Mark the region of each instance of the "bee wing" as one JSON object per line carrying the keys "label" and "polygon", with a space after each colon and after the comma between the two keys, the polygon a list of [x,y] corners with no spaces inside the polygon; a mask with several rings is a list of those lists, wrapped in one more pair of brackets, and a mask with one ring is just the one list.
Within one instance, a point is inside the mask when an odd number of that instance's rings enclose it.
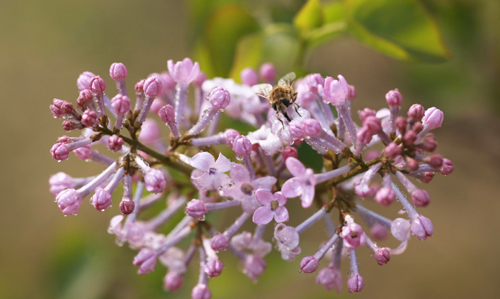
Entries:
{"label": "bee wing", "polygon": [[265,98],[269,98],[269,96],[272,90],[272,85],[268,84],[258,84],[252,86],[252,91],[258,95]]}
{"label": "bee wing", "polygon": [[279,86],[292,86],[296,78],[296,74],[294,72],[290,72],[281,78],[278,83]]}

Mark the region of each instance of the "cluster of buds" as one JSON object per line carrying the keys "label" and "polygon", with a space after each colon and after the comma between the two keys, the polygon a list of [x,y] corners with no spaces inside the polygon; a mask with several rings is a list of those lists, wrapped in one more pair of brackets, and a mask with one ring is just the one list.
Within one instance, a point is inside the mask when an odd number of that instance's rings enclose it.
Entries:
{"label": "cluster of buds", "polygon": [[[219,252],[226,251],[240,259],[244,273],[255,282],[267,268],[265,257],[273,248],[264,238],[265,229],[273,230],[275,246],[284,260],[292,262],[302,253],[299,271],[305,273],[318,272],[317,282],[329,290],[342,288],[341,260],[349,255],[350,272],[347,282],[348,292],[360,292],[365,284],[357,263],[357,248],[367,246],[378,265],[387,264],[392,255],[403,254],[412,235],[423,241],[434,234],[431,220],[419,214],[414,206],[425,207],[430,203],[429,193],[415,185],[415,180],[428,184],[436,173],[447,175],[453,171],[452,162],[434,153],[437,146],[436,138],[430,131],[441,126],[444,113],[433,107],[426,110],[418,103],[410,107],[406,117],[398,116],[403,97],[397,89],[385,94],[389,107],[376,111],[367,108],[358,112],[361,126],[352,119],[351,105],[356,96],[355,88],[339,74],[338,79],[311,74],[299,80],[294,87],[297,93],[288,107],[286,119],[270,107],[269,100],[254,94],[251,86],[261,82],[276,84],[276,72],[271,63],[263,64],[259,74],[249,67],[241,72],[241,84],[222,78],[207,79],[197,64],[187,58],[178,62],[168,61],[168,71],[151,75],[135,85],[136,103],[132,108],[126,85],[127,69],[122,63],[113,63],[109,72],[119,91],[111,100],[106,94],[106,83],[101,77],[85,71],[76,81],[80,94],[76,101],[78,110],[70,103],[56,98],[50,108],[55,118],[64,118],[63,127],[66,131],[81,130],[79,137],[61,136],[49,152],[58,161],[67,159],[72,152],[81,159],[99,162],[105,166],[104,171],[92,177],[74,178],[64,173],[55,174],[49,179],[50,189],[64,215],[76,215],[84,198],[93,193],[89,201],[99,212],[112,207],[112,194],[123,181],[123,191],[119,209],[121,213],[111,219],[108,231],[116,236],[118,244],[126,243],[138,252],[133,261],[141,275],[153,271],[158,261],[167,268],[164,285],[172,293],[181,287],[184,275],[195,255],[199,255],[199,280],[192,290],[192,298],[211,298],[208,279],[220,276],[224,268]],[[308,239],[304,232],[318,221],[323,222],[329,233],[317,252],[303,255],[300,244]],[[299,147],[312,147],[323,160],[323,168],[318,172],[305,166],[299,158]],[[217,132],[222,112],[229,117],[256,127],[254,131],[243,134],[230,128]],[[369,205],[386,205],[401,204],[403,217],[392,220],[367,209]],[[298,199],[308,215],[298,226],[286,226],[289,219],[304,216],[290,214],[286,205]],[[211,218],[224,208],[235,220],[229,227],[219,230],[211,224]],[[166,198],[166,209],[146,220],[140,213]],[[387,237],[389,231],[401,243],[397,248],[380,247],[374,242]],[[256,224],[254,233],[240,230],[247,221]],[[161,136],[159,122],[169,127],[170,136]],[[182,239],[191,239],[190,245],[183,250],[177,246]],[[94,148],[106,146],[114,157],[100,153]],[[194,85],[194,100],[188,102],[189,85]],[[167,224],[173,229],[165,235],[158,231]],[[317,271],[323,259],[329,260],[323,268]],[[183,212],[185,217],[174,217]],[[355,222],[355,217],[365,224]]]}

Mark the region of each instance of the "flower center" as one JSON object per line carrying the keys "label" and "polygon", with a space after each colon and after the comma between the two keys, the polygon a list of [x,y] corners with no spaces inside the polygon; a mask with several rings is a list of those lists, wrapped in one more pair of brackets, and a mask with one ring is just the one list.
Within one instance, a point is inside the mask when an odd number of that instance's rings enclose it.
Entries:
{"label": "flower center", "polygon": [[273,211],[277,209],[279,206],[279,204],[277,200],[273,201],[271,203],[271,208]]}
{"label": "flower center", "polygon": [[252,195],[254,188],[250,185],[246,183],[244,183],[243,185],[242,183],[241,190],[244,194],[249,196]]}
{"label": "flower center", "polygon": [[217,169],[212,167],[210,168],[209,169],[209,175],[212,175],[216,174],[217,170]]}
{"label": "flower center", "polygon": [[357,238],[358,237],[358,233],[356,232],[351,232],[351,237],[353,238]]}

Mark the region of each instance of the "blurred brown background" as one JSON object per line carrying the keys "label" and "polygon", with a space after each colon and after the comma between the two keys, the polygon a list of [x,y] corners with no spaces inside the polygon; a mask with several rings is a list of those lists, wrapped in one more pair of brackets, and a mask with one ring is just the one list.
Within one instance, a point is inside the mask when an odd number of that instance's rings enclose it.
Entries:
{"label": "blurred brown background", "polygon": [[[193,267],[180,293],[172,294],[161,291],[164,268],[160,266],[150,275],[138,276],[131,262],[134,252],[127,248],[118,248],[106,230],[110,218],[117,213],[117,205],[103,213],[96,212],[90,205],[84,203],[77,217],[63,217],[48,190],[48,176],[62,170],[76,177],[92,175],[101,167],[80,161],[72,155],[68,161],[57,163],[49,154],[50,147],[63,132],[60,121],[53,119],[48,107],[54,97],[74,102],[77,96],[76,79],[82,71],[91,71],[104,77],[110,89],[114,87],[108,73],[111,62],[123,62],[129,70],[128,86],[151,73],[165,70],[167,59],[179,60],[191,54],[190,29],[186,1],[62,1],[0,1],[0,86],[3,107],[0,185],[2,190],[0,220],[0,298],[187,298],[197,278],[197,270]],[[397,86],[403,92],[405,108],[417,101],[426,107],[437,106],[445,112],[444,126],[435,132],[439,142],[438,152],[453,161],[456,171],[448,177],[437,176],[427,187],[433,203],[422,212],[434,222],[435,235],[423,243],[413,238],[405,255],[394,257],[388,265],[380,267],[371,259],[367,249],[359,250],[360,268],[367,284],[361,294],[349,295],[344,284],[343,294],[337,295],[315,284],[315,276],[297,273],[300,258],[291,264],[281,260],[275,252],[269,257],[269,268],[256,286],[242,274],[228,254],[222,256],[227,266],[221,277],[210,281],[213,298],[330,298],[336,296],[355,298],[500,298],[499,220],[500,203],[497,197],[500,165],[499,76],[500,63],[499,2],[490,0],[474,1],[429,1],[425,4],[435,15],[454,56],[449,62],[435,65],[400,62],[366,48],[349,37],[344,37],[321,48],[312,55],[307,66],[310,70],[332,75],[343,74],[359,91],[354,108],[380,108],[385,106],[384,94]],[[313,252],[321,239],[304,242],[303,252]],[[389,217],[396,216],[394,207],[383,213]],[[276,1],[276,5],[293,5],[285,1]],[[349,272],[345,264],[342,272]]]}

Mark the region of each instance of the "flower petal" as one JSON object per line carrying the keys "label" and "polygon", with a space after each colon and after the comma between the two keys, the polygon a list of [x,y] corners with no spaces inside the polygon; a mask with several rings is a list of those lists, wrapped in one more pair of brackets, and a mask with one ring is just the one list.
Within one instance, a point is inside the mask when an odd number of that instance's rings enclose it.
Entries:
{"label": "flower petal", "polygon": [[246,167],[240,164],[235,163],[230,171],[230,174],[231,178],[235,184],[240,185],[244,183],[250,183],[250,176],[249,172],[246,168]]}
{"label": "flower petal", "polygon": [[305,175],[306,173],[306,169],[304,165],[297,159],[293,157],[289,157],[286,161],[286,164],[287,168],[290,172],[290,173],[296,177],[300,177]]}
{"label": "flower petal", "polygon": [[273,185],[277,182],[277,179],[275,177],[269,176],[265,176],[267,177],[256,178],[258,179],[253,180],[251,184],[254,189],[259,189],[272,190]]}
{"label": "flower petal", "polygon": [[200,68],[198,62],[195,62],[191,69],[191,70],[188,77],[188,81],[190,82],[194,81],[199,74],[200,70]]}
{"label": "flower petal", "polygon": [[301,197],[302,205],[305,209],[306,208],[310,207],[313,201],[315,193],[315,189],[314,186],[305,186],[302,190],[302,195]]}
{"label": "flower petal", "polygon": [[273,195],[270,191],[262,189],[260,189],[256,191],[256,198],[258,202],[265,206],[270,206],[272,201],[276,200],[275,199]]}
{"label": "flower petal", "polygon": [[283,206],[279,206],[275,211],[275,213],[274,218],[277,223],[281,223],[289,220],[289,214],[287,208]]}
{"label": "flower petal", "polygon": [[287,203],[287,199],[282,195],[282,192],[275,192],[274,195],[275,200],[277,200],[280,206],[282,206],[286,204]]}
{"label": "flower petal", "polygon": [[215,164],[215,160],[213,156],[210,153],[206,152],[200,152],[191,158],[191,166],[192,166],[199,170],[204,172],[208,172],[209,168]]}
{"label": "flower petal", "polygon": [[221,173],[230,171],[231,169],[231,164],[230,160],[225,157],[222,153],[219,153],[219,156],[213,167],[217,169],[217,172],[221,172]]}
{"label": "flower petal", "polygon": [[[299,196],[303,191],[304,185],[301,179],[297,178],[292,178],[288,180],[287,180],[282,187],[281,191],[283,196],[287,198],[293,198]],[[288,158],[287,160],[291,159],[292,158]]]}
{"label": "flower petal", "polygon": [[273,211],[271,210],[269,206],[264,206],[259,208],[254,212],[253,217],[253,222],[257,224],[264,225],[269,223],[273,219],[274,215]]}

